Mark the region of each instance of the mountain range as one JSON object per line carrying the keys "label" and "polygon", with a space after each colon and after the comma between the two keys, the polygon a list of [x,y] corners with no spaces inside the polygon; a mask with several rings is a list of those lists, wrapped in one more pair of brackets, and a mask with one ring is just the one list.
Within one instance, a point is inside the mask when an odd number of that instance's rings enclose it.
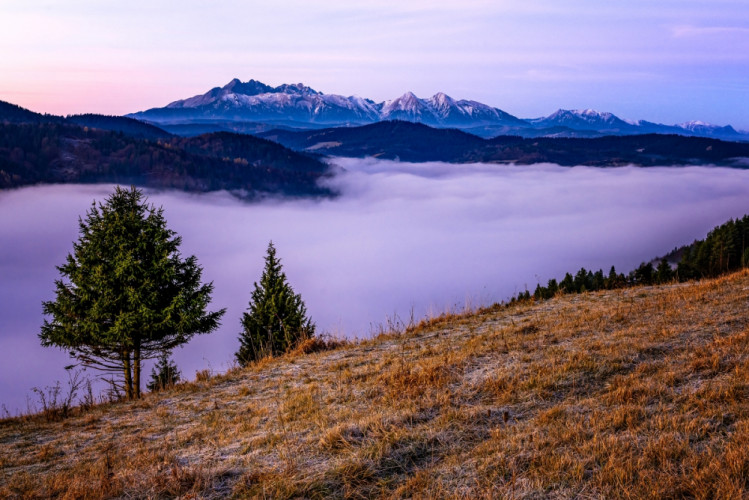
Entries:
{"label": "mountain range", "polygon": [[302,84],[285,84],[274,87],[255,80],[245,82],[235,79],[222,87],[216,87],[203,94],[173,102],[164,107],[133,113],[129,117],[153,123],[170,132],[181,135],[194,135],[221,130],[250,133],[263,132],[274,128],[307,129],[363,125],[392,120],[415,122],[439,128],[456,128],[486,138],[502,135],[515,135],[523,137],[597,137],[609,135],[670,134],[717,138],[734,141],[749,140],[749,132],[738,131],[730,126],[718,126],[696,121],[675,125],[664,125],[643,120],[635,121],[624,120],[611,113],[592,110],[559,110],[544,118],[521,119],[495,107],[472,100],[457,100],[441,92],[425,99],[408,92],[395,99],[379,102],[356,96],[325,94]]}
{"label": "mountain range", "polygon": [[[380,121],[364,125],[310,129],[269,128],[270,124],[249,124],[257,128],[252,134],[221,131],[194,133],[215,126],[212,122],[185,123],[183,131],[192,130],[190,134],[174,135],[152,124],[126,117],[85,114],[65,117],[36,113],[0,100],[0,189],[43,183],[115,182],[192,191],[228,190],[245,197],[270,194],[284,196],[325,196],[334,194],[317,183],[329,172],[323,157],[371,157],[415,162],[438,161],[457,163],[533,164],[538,163],[597,166],[718,165],[739,168],[749,168],[749,142],[670,134],[611,135],[586,137],[523,137],[505,134],[488,139],[456,128],[437,127],[400,119]],[[388,107],[392,114],[410,104],[401,102]],[[620,125],[614,116],[603,117],[613,126]],[[247,123],[236,122],[239,129]]]}

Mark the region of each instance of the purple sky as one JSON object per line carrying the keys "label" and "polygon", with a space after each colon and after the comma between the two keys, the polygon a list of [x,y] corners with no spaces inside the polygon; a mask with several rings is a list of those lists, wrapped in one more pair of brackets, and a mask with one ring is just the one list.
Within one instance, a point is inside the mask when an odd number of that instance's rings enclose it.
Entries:
{"label": "purple sky", "polygon": [[538,0],[380,0],[376,2],[353,0],[281,0],[267,3],[242,0],[206,0],[104,2],[96,0],[5,0],[0,3],[0,98],[40,111],[63,114],[85,112],[120,114],[150,108],[206,91],[235,77],[245,80],[252,78],[271,84],[302,82],[326,93],[355,94],[380,100],[393,98],[410,89],[423,98],[442,90],[454,97],[476,99],[522,117],[546,116],[558,108],[593,108],[631,119],[644,119],[671,124],[695,119],[749,130],[749,3],[744,0],[632,0],[625,2]]}

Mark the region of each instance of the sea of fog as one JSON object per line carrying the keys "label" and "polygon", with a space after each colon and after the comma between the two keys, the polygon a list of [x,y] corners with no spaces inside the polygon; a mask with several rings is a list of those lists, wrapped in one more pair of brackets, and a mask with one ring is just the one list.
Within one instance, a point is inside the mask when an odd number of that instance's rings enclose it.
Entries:
{"label": "sea of fog", "polygon": [[[221,328],[213,334],[195,337],[189,345],[175,351],[174,357],[186,378],[193,378],[197,369],[226,370],[238,346],[239,318],[247,306],[253,282],[259,279],[268,242],[273,239],[290,283],[303,298],[319,331],[342,337],[365,337],[390,320],[414,318],[492,303],[581,267],[607,270],[612,265],[625,272],[642,262],[702,236],[715,225],[749,212],[749,171],[706,167],[670,168],[569,168],[552,165],[525,166],[418,164],[374,160],[336,159],[341,171],[327,182],[342,194],[333,200],[243,202],[226,193],[200,195],[171,192],[147,191],[151,202],[164,207],[168,225],[183,237],[182,254],[196,254],[206,279],[215,282],[213,308],[227,307]],[[37,336],[42,320],[41,301],[52,299],[57,270],[78,236],[78,220],[95,200],[103,200],[113,188],[105,185],[65,185],[36,187],[0,192],[0,400],[12,414],[37,401],[30,389],[66,380],[67,354],[56,349],[40,347]]]}

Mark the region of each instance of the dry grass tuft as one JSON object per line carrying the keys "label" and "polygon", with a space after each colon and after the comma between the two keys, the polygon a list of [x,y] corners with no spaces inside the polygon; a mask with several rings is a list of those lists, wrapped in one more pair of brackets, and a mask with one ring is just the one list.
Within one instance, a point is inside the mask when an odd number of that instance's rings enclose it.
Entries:
{"label": "dry grass tuft", "polygon": [[290,353],[293,356],[308,354],[333,350],[349,345],[347,341],[338,339],[328,338],[324,338],[317,336],[315,337],[305,339],[296,346]]}
{"label": "dry grass tuft", "polygon": [[561,296],[539,304],[530,302],[460,314],[450,313],[358,343],[310,339],[282,358],[266,359],[223,375],[200,374],[195,380],[137,401],[99,406],[61,421],[48,421],[41,416],[11,419],[0,422],[0,497],[21,498],[195,497],[348,498],[396,497],[433,498],[749,498],[749,273],[744,272],[700,283]]}

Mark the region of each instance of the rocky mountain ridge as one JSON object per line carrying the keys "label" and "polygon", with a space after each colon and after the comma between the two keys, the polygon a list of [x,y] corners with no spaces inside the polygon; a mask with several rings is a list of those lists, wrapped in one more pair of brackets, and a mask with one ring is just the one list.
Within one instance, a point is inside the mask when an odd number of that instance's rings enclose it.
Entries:
{"label": "rocky mountain ridge", "polygon": [[129,117],[151,122],[168,129],[191,124],[247,123],[270,124],[286,128],[313,129],[327,127],[364,125],[389,120],[402,120],[443,128],[457,128],[484,137],[493,137],[499,135],[516,135],[524,137],[598,137],[608,135],[632,135],[656,133],[717,138],[728,140],[749,140],[749,132],[738,131],[729,125],[725,126],[712,125],[701,121],[691,121],[683,124],[667,125],[640,120],[624,120],[611,113],[589,109],[579,110],[560,109],[546,117],[522,119],[498,108],[474,100],[454,99],[441,91],[428,98],[420,98],[412,92],[379,103],[367,98],[323,93],[301,83],[273,87],[255,80],[243,82],[236,78],[222,87],[216,87],[203,94],[172,102],[166,106],[133,113]]}

